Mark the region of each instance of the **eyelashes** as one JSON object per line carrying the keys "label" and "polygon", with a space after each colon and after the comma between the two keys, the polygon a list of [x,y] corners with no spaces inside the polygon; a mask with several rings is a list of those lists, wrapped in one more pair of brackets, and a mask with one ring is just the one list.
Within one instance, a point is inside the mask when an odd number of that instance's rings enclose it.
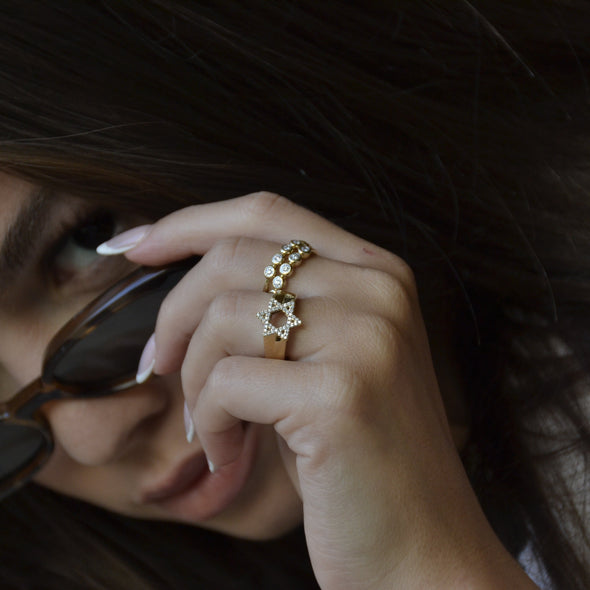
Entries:
{"label": "eyelashes", "polygon": [[56,327],[60,320],[70,317],[106,289],[137,267],[123,256],[104,257],[97,254],[95,250],[97,245],[123,231],[147,221],[145,217],[129,212],[125,212],[70,196],[55,196],[43,214],[41,221],[35,227],[35,232],[25,236],[31,245],[24,249],[26,256],[8,281],[0,281],[0,315],[9,314],[12,320],[22,322],[23,326],[38,328],[46,323],[54,322]]}
{"label": "eyelashes", "polygon": [[85,218],[74,226],[67,237],[68,239],[81,248],[95,251],[96,247],[113,236],[117,226],[117,221],[115,215],[112,211],[104,210],[99,210],[91,213]]}
{"label": "eyelashes", "polygon": [[117,222],[113,213],[105,210],[98,210],[86,214],[68,226],[62,227],[61,233],[50,248],[44,260],[44,266],[49,275],[57,285],[63,284],[80,273],[84,273],[86,269],[99,259],[95,250],[98,245],[113,236],[117,228]]}
{"label": "eyelashes", "polygon": [[96,253],[97,246],[127,228],[130,224],[121,215],[116,212],[102,208],[95,208],[90,210],[86,209],[67,215],[63,221],[59,223],[57,229],[44,252],[41,262],[42,274],[47,285],[54,295],[58,294],[65,297],[94,291],[107,286],[121,276],[123,269],[131,269],[131,264],[122,257],[105,258]]}

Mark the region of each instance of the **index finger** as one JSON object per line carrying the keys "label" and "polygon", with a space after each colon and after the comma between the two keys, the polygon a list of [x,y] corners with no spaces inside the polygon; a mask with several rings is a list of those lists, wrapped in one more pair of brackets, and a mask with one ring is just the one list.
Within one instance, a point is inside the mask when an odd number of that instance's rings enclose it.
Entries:
{"label": "index finger", "polygon": [[158,265],[165,264],[197,254],[203,254],[219,239],[238,236],[271,241],[281,244],[292,239],[301,239],[307,241],[324,257],[355,264],[394,272],[398,262],[400,271],[406,263],[389,252],[342,229],[329,221],[281,196],[266,192],[259,192],[229,200],[188,207],[172,213],[156,222],[137,246],[127,252],[126,256],[132,261],[148,265]]}

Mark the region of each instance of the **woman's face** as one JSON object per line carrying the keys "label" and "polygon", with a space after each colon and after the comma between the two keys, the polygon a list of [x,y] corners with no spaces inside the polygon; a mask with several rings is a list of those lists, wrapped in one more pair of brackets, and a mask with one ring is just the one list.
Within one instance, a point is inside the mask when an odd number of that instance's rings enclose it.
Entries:
{"label": "woman's face", "polygon": [[[183,397],[177,376],[150,379],[147,383],[118,394],[98,399],[50,402],[43,409],[54,433],[56,446],[51,459],[34,480],[54,490],[133,517],[186,522],[241,537],[262,539],[280,535],[301,522],[301,503],[285,470],[273,428],[249,425],[246,448],[237,463],[210,475],[198,440],[187,443],[183,423]],[[141,220],[123,219],[81,201],[52,194],[43,194],[30,184],[0,172],[0,396],[5,400],[39,375],[45,348],[54,333],[75,313],[133,267],[122,257],[100,257],[93,252],[97,243]]]}

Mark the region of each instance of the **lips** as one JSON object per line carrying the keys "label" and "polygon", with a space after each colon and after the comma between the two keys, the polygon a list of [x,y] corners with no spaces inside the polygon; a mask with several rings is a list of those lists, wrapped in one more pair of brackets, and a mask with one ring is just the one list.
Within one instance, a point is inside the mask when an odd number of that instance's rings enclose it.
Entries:
{"label": "lips", "polygon": [[251,423],[246,426],[244,445],[240,456],[233,462],[216,470],[213,474],[209,472],[205,455],[202,451],[185,458],[164,477],[155,484],[142,489],[139,496],[139,504],[150,505],[164,517],[191,523],[199,523],[214,517],[230,505],[236,498],[244,487],[252,470],[256,450],[257,430]]}
{"label": "lips", "polygon": [[162,501],[180,494],[198,481],[205,473],[208,469],[205,454],[201,452],[186,459],[158,484],[147,490],[141,493],[140,503],[148,503]]}

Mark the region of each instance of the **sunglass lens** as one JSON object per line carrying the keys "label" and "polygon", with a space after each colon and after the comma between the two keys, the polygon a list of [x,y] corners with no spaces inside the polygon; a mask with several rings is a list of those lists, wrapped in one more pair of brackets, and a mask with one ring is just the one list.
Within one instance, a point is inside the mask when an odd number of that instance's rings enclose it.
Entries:
{"label": "sunglass lens", "polygon": [[134,291],[134,295],[127,300],[124,305],[115,305],[95,324],[91,326],[83,337],[76,340],[52,367],[53,376],[59,382],[83,387],[89,393],[133,379],[137,368],[144,345],[154,330],[158,311],[165,296],[187,271],[172,272],[151,281],[149,287]]}
{"label": "sunglass lens", "polygon": [[0,456],[0,481],[11,477],[34,459],[46,444],[46,440],[41,431],[35,428],[19,424],[8,423],[0,425],[0,449],[2,449]]}

